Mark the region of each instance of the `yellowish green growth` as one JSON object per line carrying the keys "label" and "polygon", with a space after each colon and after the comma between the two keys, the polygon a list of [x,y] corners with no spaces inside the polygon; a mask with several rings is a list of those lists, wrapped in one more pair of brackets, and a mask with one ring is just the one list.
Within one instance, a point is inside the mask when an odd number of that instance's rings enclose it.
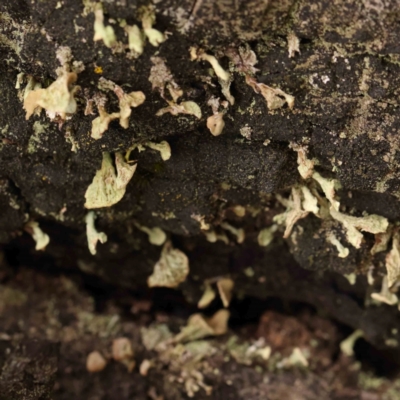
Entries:
{"label": "yellowish green growth", "polygon": [[319,213],[318,200],[311,192],[309,188],[306,186],[301,186],[301,190],[303,195],[304,201],[303,199],[302,206],[305,211],[306,211],[314,213],[316,215]]}
{"label": "yellowish green growth", "polygon": [[246,208],[243,206],[239,205],[232,207],[232,211],[236,214],[236,216],[240,217],[244,217],[246,214]]}
{"label": "yellowish green growth", "polygon": [[338,252],[338,256],[341,258],[346,258],[349,254],[349,249],[343,246],[335,235],[332,232],[328,234],[327,238],[328,242],[335,246]]}
{"label": "yellowish green growth", "polygon": [[136,25],[132,25],[134,26],[125,26],[125,28],[124,28],[128,35],[129,47],[130,50],[132,50],[139,55],[143,54],[144,46],[145,42],[144,41],[143,36],[138,26]]}
{"label": "yellowish green growth", "polygon": [[300,174],[303,179],[307,179],[311,177],[313,173],[314,169],[314,163],[313,161],[308,159],[307,156],[307,149],[305,146],[301,146],[293,142],[291,142],[289,147],[290,147],[295,151],[297,152],[297,156],[298,170]]}
{"label": "yellowish green growth", "polygon": [[75,113],[77,109],[77,104],[74,95],[79,88],[77,85],[72,89],[72,85],[77,81],[77,74],[65,72],[65,73],[58,77],[56,81],[51,84],[47,89],[38,89],[29,91],[24,100],[24,108],[26,111],[26,119],[29,119],[37,107],[44,108],[52,118],[58,115],[65,121],[67,115],[70,115]]}
{"label": "yellowish green growth", "polygon": [[296,52],[300,54],[300,50],[299,45],[300,47],[300,41],[298,37],[293,33],[295,32],[292,32],[288,34],[287,38],[288,44],[288,48],[289,58],[291,58],[295,56]]}
{"label": "yellowish green growth", "polygon": [[[212,107],[213,115],[207,118],[207,127],[210,131],[213,136],[219,136],[222,132],[224,128],[225,124],[224,119],[223,119],[226,111],[224,110],[220,112],[219,110],[220,102],[219,98],[211,97],[207,103],[208,105]],[[228,104],[225,100],[222,105],[227,109]]]}
{"label": "yellowish green growth", "polygon": [[200,108],[195,102],[191,101],[187,101],[177,104],[172,101],[166,100],[168,102],[169,106],[161,109],[157,111],[156,116],[161,116],[167,113],[169,113],[175,116],[179,114],[186,114],[193,115],[199,119],[203,116]]}
{"label": "yellowish green growth", "polygon": [[88,212],[85,218],[86,226],[86,230],[88,245],[89,250],[92,255],[96,255],[97,249],[96,251],[97,243],[99,242],[103,244],[107,241],[107,235],[103,232],[98,232],[95,227],[95,217],[96,219],[95,212],[92,211]]}
{"label": "yellowish green growth", "polygon": [[389,289],[393,287],[399,282],[400,274],[400,235],[398,231],[393,235],[392,246],[391,251],[387,254],[386,259],[387,280]]}
{"label": "yellowish green growth", "polygon": [[359,231],[363,231],[375,234],[382,233],[386,231],[389,224],[387,219],[381,216],[373,214],[368,216],[360,217],[356,217],[347,215],[335,210],[332,205],[330,209],[330,213],[332,217],[342,223],[346,231],[347,239],[355,248],[360,248],[363,237],[362,233]]}
{"label": "yellowish green growth", "polygon": [[373,246],[370,251],[372,255],[374,255],[380,252],[385,251],[387,250],[388,244],[392,235],[392,230],[390,226],[386,232],[378,234],[375,235],[375,242]]}
{"label": "yellowish green growth", "polygon": [[229,240],[227,236],[224,232],[218,233],[217,234],[214,230],[211,230],[204,232],[207,241],[211,243],[214,243],[218,241],[219,240],[225,243],[225,244],[229,244]]}
{"label": "yellowish green growth", "polygon": [[384,276],[382,280],[381,292],[377,293],[376,292],[371,294],[371,298],[376,301],[384,303],[390,305],[394,305],[398,303],[398,298],[394,293],[390,292],[388,284],[388,281],[387,276]]}
{"label": "yellowish green growth", "polygon": [[266,247],[273,241],[274,237],[274,233],[277,231],[278,227],[275,223],[271,226],[263,229],[259,232],[258,237],[258,244],[263,247]]}
{"label": "yellowish green growth", "polygon": [[39,251],[41,250],[45,250],[46,246],[49,244],[50,240],[49,236],[41,230],[41,229],[38,223],[34,221],[29,221],[25,226],[26,231],[29,232],[36,243],[35,249]]}
{"label": "yellowish green growth", "polygon": [[230,315],[229,311],[225,310],[219,310],[210,318],[206,318],[200,314],[194,314],[189,317],[187,325],[181,329],[181,332],[174,337],[174,342],[188,342],[198,340],[206,337],[213,336],[217,336],[222,335],[226,333],[228,329],[227,323]]}
{"label": "yellowish green growth", "polygon": [[232,80],[230,73],[223,69],[215,57],[206,53],[202,50],[195,47],[190,47],[190,54],[191,60],[201,60],[206,61],[210,63],[217,77],[219,78],[219,82],[221,86],[222,92],[231,105],[234,105],[235,100],[233,96],[231,95],[230,91],[230,87]]}
{"label": "yellowish green growth", "polygon": [[352,285],[354,285],[355,284],[357,279],[357,275],[355,273],[351,273],[343,276],[348,280],[348,282]]}
{"label": "yellowish green growth", "polygon": [[234,286],[234,282],[232,279],[228,278],[221,278],[216,283],[219,294],[224,307],[226,308],[229,307],[230,302],[232,298],[232,293]]}
{"label": "yellowish green growth", "polygon": [[161,158],[165,161],[169,160],[171,156],[171,148],[167,141],[163,141],[159,143],[151,142],[152,141],[147,141],[147,142],[140,144],[136,144],[131,147],[127,152],[125,156],[125,160],[129,160],[131,152],[137,148],[139,152],[141,152],[145,150],[145,146],[157,151],[161,152],[160,153]]}
{"label": "yellowish green growth", "polygon": [[140,230],[148,235],[149,241],[151,244],[155,245],[160,246],[164,244],[167,238],[167,236],[164,231],[160,228],[156,227],[152,228],[147,228],[149,227],[142,226],[136,223],[135,226]]}
{"label": "yellowish green growth", "polygon": [[286,228],[284,234],[284,239],[289,237],[296,222],[301,219],[306,217],[310,213],[302,208],[301,190],[296,187],[292,188],[291,197],[288,203],[288,210],[283,214],[276,215],[273,220],[277,222],[284,218]]}
{"label": "yellowish green growth", "polygon": [[297,347],[293,349],[292,353],[288,359],[288,364],[291,366],[297,366],[308,367],[309,364],[308,361],[304,355],[300,348]]}
{"label": "yellowish green growth", "polygon": [[104,22],[104,17],[102,4],[98,3],[95,8],[94,15],[95,13],[94,31],[94,35],[93,40],[96,41],[103,40],[106,47],[110,48],[117,43],[116,35],[115,34],[114,29],[110,26],[105,27]]}
{"label": "yellowish green growth", "polygon": [[120,115],[120,125],[125,129],[127,129],[129,125],[129,119],[132,111],[131,110],[132,107],[137,107],[144,103],[146,97],[145,97],[144,93],[140,91],[132,92],[128,94],[123,91],[122,88],[116,85],[114,91],[119,99]]}
{"label": "yellowish green growth", "polygon": [[155,264],[153,274],[148,278],[147,282],[149,287],[166,287],[173,288],[177,287],[180,283],[184,282],[189,272],[189,261],[186,255],[182,251],[173,248],[171,242],[166,242],[161,252],[160,260]]}
{"label": "yellowish green growth", "polygon": [[222,228],[228,231],[236,237],[236,241],[240,244],[244,242],[245,238],[245,231],[241,228],[236,228],[226,222],[222,222],[221,225]]}
{"label": "yellowish green growth", "polygon": [[89,209],[107,207],[109,207],[119,202],[123,197],[126,191],[126,187],[135,172],[137,165],[130,165],[124,161],[123,156],[119,153],[115,153],[115,158],[116,172],[113,164],[111,156],[108,152],[104,152],[101,169],[97,171],[92,183],[89,186],[85,194],[86,204],[85,202],[85,207]]}
{"label": "yellowish green growth", "polygon": [[205,216],[203,215],[192,214],[191,217],[193,219],[200,223],[200,229],[202,230],[206,230],[206,231],[210,229],[210,224],[206,223],[205,220]]}
{"label": "yellowish green growth", "polygon": [[212,288],[211,284],[206,282],[205,284],[205,288],[204,292],[197,305],[199,307],[198,308],[202,309],[208,307],[215,298],[216,296],[215,290]]}
{"label": "yellowish green growth", "polygon": [[294,96],[288,94],[278,88],[273,88],[262,83],[258,83],[255,79],[247,75],[246,76],[246,83],[253,88],[255,92],[260,94],[266,99],[268,110],[275,110],[283,107],[286,102],[290,109],[293,109],[295,100]]}
{"label": "yellowish green growth", "polygon": [[317,172],[314,172],[312,175],[313,179],[317,181],[320,185],[326,197],[335,211],[339,211],[340,202],[336,200],[335,199],[335,190],[336,188],[340,188],[340,184],[337,180],[324,178]]}
{"label": "yellowish green growth", "polygon": [[364,335],[363,331],[359,330],[355,330],[354,332],[340,343],[340,346],[341,352],[350,357],[354,356],[354,346],[356,341],[360,338],[364,336]]}
{"label": "yellowish green growth", "polygon": [[149,141],[144,143],[144,146],[146,146],[154,150],[159,151],[161,156],[162,160],[166,161],[170,159],[171,155],[171,148],[168,142],[167,141],[163,141],[159,143]]}
{"label": "yellowish green growth", "polygon": [[108,114],[104,106],[98,105],[99,116],[95,118],[92,122],[92,126],[91,135],[92,138],[97,140],[102,138],[103,134],[108,130],[109,125],[112,121],[117,119],[121,117],[121,113],[116,113]]}
{"label": "yellowish green growth", "polygon": [[153,28],[155,21],[155,16],[154,7],[147,7],[144,11],[142,19],[142,25],[145,36],[147,37],[151,45],[157,47],[166,40],[166,36],[159,31]]}

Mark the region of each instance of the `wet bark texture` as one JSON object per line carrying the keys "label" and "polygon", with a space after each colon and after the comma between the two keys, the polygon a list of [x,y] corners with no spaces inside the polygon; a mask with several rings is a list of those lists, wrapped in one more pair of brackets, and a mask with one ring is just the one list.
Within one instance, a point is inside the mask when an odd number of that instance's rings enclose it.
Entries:
{"label": "wet bark texture", "polygon": [[[365,232],[360,249],[348,243],[344,227],[335,220],[318,218],[311,214],[297,222],[291,236],[283,240],[283,227],[279,227],[267,248],[257,244],[259,230],[272,225],[274,216],[283,213],[291,189],[304,183],[298,171],[296,145],[307,149],[307,157],[314,160],[315,168],[324,178],[337,179],[342,187],[336,194],[344,214],[360,217],[369,213],[385,217],[395,228],[400,216],[399,110],[400,80],[400,6],[396,0],[248,0],[154,0],[155,28],[168,38],[157,47],[147,41],[140,57],[127,49],[128,37],[120,22],[141,26],[141,14],[152,5],[146,0],[103,0],[104,24],[113,26],[118,44],[109,49],[102,40],[93,42],[95,0],[0,0],[0,241],[4,255],[0,309],[3,335],[0,339],[0,399],[158,399],[185,399],[189,395],[183,384],[170,383],[172,372],[161,360],[146,378],[114,363],[98,375],[86,373],[85,362],[88,352],[99,349],[107,353],[113,337],[128,336],[134,345],[138,362],[156,355],[145,353],[139,329],[160,317],[154,310],[139,316],[127,313],[133,297],[148,296],[157,308],[172,295],[163,317],[176,332],[190,313],[195,311],[206,280],[227,275],[236,283],[230,312],[242,339],[254,335],[238,327],[261,316],[261,309],[289,303],[290,314],[304,324],[309,340],[319,337],[311,322],[302,322],[300,309],[307,308],[311,320],[322,318],[334,331],[331,342],[324,338],[328,361],[323,369],[316,361],[307,371],[269,369],[263,365],[242,365],[232,357],[226,362],[225,338],[213,343],[216,352],[207,360],[220,375],[204,373],[214,399],[381,399],[383,390],[395,392],[399,356],[400,322],[397,305],[371,304],[370,294],[380,290],[388,250],[371,255],[375,235]],[[120,203],[96,210],[96,228],[106,233],[109,241],[98,245],[96,256],[88,253],[85,222],[85,193],[101,163],[104,152],[125,154],[133,145],[166,140],[173,155],[166,162],[156,150],[132,151],[129,159],[137,161],[137,169]],[[51,120],[44,110],[26,121],[22,92],[27,80],[33,78],[47,88],[57,77],[57,53],[62,46],[70,48],[74,60],[85,67],[78,75],[77,111],[65,121]],[[88,99],[98,96],[101,76],[129,91],[143,91],[147,100],[133,110],[126,130],[115,119],[99,141],[91,137],[92,122],[98,115],[95,105],[93,115],[84,115]],[[160,256],[160,247],[153,245],[137,226],[162,228],[174,245],[189,257],[190,273],[176,291],[148,291],[147,280]],[[178,102],[193,101],[201,108],[202,118],[186,114],[156,116],[157,111],[169,105],[149,80],[155,56],[163,59],[183,93]],[[207,61],[191,61],[189,49],[194,46],[215,57],[232,78],[230,90],[236,101],[225,109],[223,134],[214,137],[207,127],[207,118],[214,113],[208,102],[212,96],[225,100],[217,76]],[[393,366],[391,377],[373,388],[364,386],[352,359],[339,355],[339,341],[354,330],[363,330],[363,344],[371,356],[361,355],[360,360],[379,369],[381,364]],[[246,74],[231,56],[240,50],[257,55],[253,79],[296,97],[294,107],[268,108],[265,99],[246,83]],[[35,220],[51,240],[44,252],[38,252],[25,224]],[[331,231],[350,251],[344,259],[326,238]],[[207,240],[199,220],[227,239],[211,243]],[[118,112],[118,99],[113,92],[102,92],[107,98],[107,112]],[[239,244],[236,236],[222,227],[226,223],[245,232],[245,240]],[[300,51],[289,57],[288,37],[298,37]],[[24,84],[16,89],[17,76],[24,72]],[[107,324],[114,315],[118,321],[110,332]],[[358,275],[354,286],[343,276]],[[195,399],[209,398],[201,388]],[[366,277],[373,268],[374,284]]]}

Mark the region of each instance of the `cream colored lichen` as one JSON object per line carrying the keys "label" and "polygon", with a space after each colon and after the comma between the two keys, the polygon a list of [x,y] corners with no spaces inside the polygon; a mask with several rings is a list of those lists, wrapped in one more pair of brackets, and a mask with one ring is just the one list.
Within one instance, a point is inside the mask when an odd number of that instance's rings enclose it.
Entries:
{"label": "cream colored lichen", "polygon": [[294,32],[290,32],[287,37],[288,47],[289,58],[291,58],[295,56],[296,52],[300,54],[300,41],[298,37],[296,36]]}
{"label": "cream colored lichen", "polygon": [[375,242],[370,252],[372,256],[380,252],[385,251],[387,250],[388,244],[392,236],[392,230],[390,226],[386,232],[378,234],[375,235]]}
{"label": "cream colored lichen", "polygon": [[301,146],[293,142],[291,142],[289,147],[293,149],[293,150],[297,152],[297,156],[298,170],[300,174],[303,179],[309,179],[312,175],[314,171],[314,162],[311,160],[307,158],[307,147],[303,146]]}
{"label": "cream colored lichen", "polygon": [[190,56],[191,60],[201,60],[206,61],[210,63],[217,77],[218,77],[222,92],[231,105],[234,105],[235,100],[233,96],[231,95],[230,91],[230,87],[232,80],[231,74],[222,68],[217,59],[213,56],[206,53],[202,50],[195,47],[190,47]]}
{"label": "cream colored lichen", "polygon": [[166,234],[162,229],[158,227],[150,228],[135,223],[135,226],[140,230],[148,235],[149,241],[151,244],[155,245],[160,246],[164,244],[167,238]]}
{"label": "cream colored lichen", "polygon": [[321,176],[318,172],[314,172],[312,175],[313,179],[317,181],[321,187],[326,197],[335,211],[339,211],[340,202],[335,199],[336,193],[336,189],[338,189],[341,187],[340,182],[334,179],[328,179]]}
{"label": "cream colored lichen", "polygon": [[232,234],[236,237],[236,241],[240,244],[244,242],[245,238],[245,233],[244,229],[240,228],[236,228],[228,223],[226,222],[222,222],[220,226],[224,229]]}
{"label": "cream colored lichen", "polygon": [[143,104],[146,98],[143,92],[139,91],[129,92],[131,93],[125,93],[122,88],[116,85],[114,91],[117,96],[119,100],[120,113],[120,125],[125,129],[127,129],[129,125],[129,119],[132,112],[131,108],[135,108]]}
{"label": "cream colored lichen", "polygon": [[98,105],[99,116],[95,118],[92,122],[92,126],[91,135],[92,138],[97,140],[102,138],[104,133],[109,129],[109,125],[112,121],[120,118],[121,117],[120,113],[115,113],[109,114],[106,110],[104,106]]}
{"label": "cream colored lichen", "polygon": [[278,88],[273,88],[262,83],[258,83],[255,79],[247,75],[246,76],[246,83],[253,88],[255,92],[262,95],[267,102],[267,106],[269,110],[275,110],[283,107],[286,102],[290,109],[293,109],[295,100],[294,96],[288,94]]}
{"label": "cream colored lichen", "polygon": [[153,274],[148,278],[147,282],[149,287],[164,287],[175,288],[181,283],[185,281],[189,271],[189,261],[186,255],[181,251],[177,249],[174,249],[171,242],[166,242],[161,252],[159,261],[155,264]]}
{"label": "cream colored lichen", "polygon": [[388,280],[386,275],[382,278],[382,282],[381,291],[378,293],[375,292],[371,294],[371,298],[376,301],[384,303],[390,305],[394,305],[398,303],[398,298],[394,293],[390,292],[388,284]]}
{"label": "cream colored lichen", "polygon": [[269,246],[269,244],[273,241],[274,237],[274,233],[277,231],[278,227],[275,223],[269,227],[262,229],[259,233],[257,238],[259,246],[265,247]]}
{"label": "cream colored lichen", "polygon": [[160,155],[163,161],[168,161],[171,157],[171,148],[168,142],[166,141],[161,141],[160,143],[150,142],[152,141],[148,141],[140,144],[135,144],[131,147],[129,149],[126,153],[125,158],[127,160],[129,160],[130,155],[133,150],[138,149],[139,153],[145,150],[145,147],[149,147],[153,150],[160,152]]}
{"label": "cream colored lichen", "polygon": [[210,229],[210,224],[206,223],[205,221],[205,217],[204,215],[192,214],[191,217],[193,219],[198,222],[199,222],[201,231],[202,230],[204,230],[206,231]]}
{"label": "cream colored lichen", "polygon": [[229,244],[229,240],[225,232],[221,232],[217,233],[216,231],[211,229],[212,230],[206,231],[204,232],[207,241],[211,243],[216,243],[217,241],[221,241],[225,243],[225,244]]}
{"label": "cream colored lichen", "polygon": [[105,110],[104,106],[106,101],[106,97],[98,95],[96,101],[99,111],[100,116],[93,121],[96,125],[96,132],[92,132],[92,137],[99,139],[108,128],[108,124],[113,120],[119,118],[120,126],[126,129],[129,127],[129,120],[132,112],[131,108],[135,108],[143,104],[146,98],[142,91],[135,91],[127,93],[119,86],[112,81],[108,80],[101,76],[98,83],[98,88],[103,91],[112,91],[118,96],[120,112],[118,113],[108,114]]}
{"label": "cream colored lichen", "polygon": [[97,243],[99,242],[103,244],[107,241],[107,235],[103,232],[98,232],[95,227],[95,217],[96,219],[95,212],[91,211],[89,212],[88,212],[85,218],[86,226],[86,232],[88,244],[88,247],[91,254],[94,255],[97,253],[96,246],[97,248]]}
{"label": "cream colored lichen", "polygon": [[151,45],[157,47],[166,40],[166,36],[161,32],[153,28],[154,23],[156,18],[155,16],[154,7],[149,6],[143,10],[142,23],[143,30],[145,35],[149,41]]}
{"label": "cream colored lichen", "polygon": [[128,37],[129,49],[132,50],[139,55],[143,53],[145,41],[144,40],[142,33],[137,25],[130,26],[126,25],[124,28],[128,35]]}
{"label": "cream colored lichen", "polygon": [[341,258],[346,258],[349,254],[349,249],[342,245],[338,238],[337,238],[333,232],[330,232],[327,236],[327,241],[336,247],[336,248],[338,252],[338,256]]}
{"label": "cream colored lichen", "polygon": [[116,36],[114,30],[112,26],[104,26],[104,17],[102,4],[98,3],[95,7],[94,12],[95,17],[94,28],[94,35],[93,40],[96,41],[102,40],[106,47],[110,48],[114,46],[117,42]]}
{"label": "cream colored lichen", "polygon": [[111,156],[108,152],[104,152],[101,169],[97,171],[95,176],[92,182],[89,186],[85,194],[86,204],[85,202],[85,207],[89,209],[96,208],[109,207],[120,201],[123,197],[126,191],[126,187],[135,172],[137,165],[130,165],[124,161],[123,156],[119,153],[115,153],[115,161],[116,171],[113,164]]}
{"label": "cream colored lichen", "polygon": [[232,293],[234,286],[234,282],[232,279],[228,278],[222,278],[217,281],[216,285],[222,302],[224,307],[227,308],[229,305],[232,298]]}
{"label": "cream colored lichen", "polygon": [[385,262],[387,273],[387,280],[389,289],[390,289],[399,283],[400,277],[400,235],[398,231],[393,235],[392,244],[392,248],[390,252],[386,256]]}
{"label": "cream colored lichen", "polygon": [[24,101],[24,108],[26,111],[26,119],[30,118],[37,108],[44,108],[52,117],[59,116],[64,120],[65,120],[67,116],[75,113],[77,109],[77,104],[74,96],[79,88],[78,86],[71,86],[77,81],[77,74],[66,72],[58,77],[48,88],[44,89],[41,88],[28,91]]}
{"label": "cream colored lichen", "polygon": [[301,186],[301,189],[303,196],[302,206],[304,210],[312,213],[316,215],[318,215],[319,211],[318,203],[318,199],[315,197],[307,186]]}
{"label": "cream colored lichen", "polygon": [[212,288],[211,284],[206,282],[205,284],[205,288],[202,296],[198,302],[197,306],[201,309],[208,307],[216,297],[216,293],[214,289]]}
{"label": "cream colored lichen", "polygon": [[297,187],[293,187],[291,192],[291,196],[288,202],[288,207],[285,213],[276,215],[273,220],[278,223],[283,220],[286,226],[283,238],[288,238],[290,235],[294,226],[298,220],[306,217],[309,213],[309,211],[305,211],[302,207],[302,198],[301,194],[302,194],[301,190]]}
{"label": "cream colored lichen", "polygon": [[206,318],[200,314],[195,314],[189,317],[188,321],[186,326],[181,329],[181,332],[174,337],[174,342],[188,342],[198,340],[206,337],[213,336],[218,336],[222,335],[226,333],[228,329],[228,325],[227,325],[230,314],[228,310],[219,310],[210,318]]}
{"label": "cream colored lichen", "polygon": [[332,207],[330,209],[330,215],[336,220],[342,223],[346,231],[347,240],[356,248],[360,248],[363,237],[362,233],[359,231],[363,231],[375,234],[382,233],[386,231],[389,225],[388,220],[384,217],[378,215],[372,214],[367,216],[359,217],[350,216],[337,211]]}
{"label": "cream colored lichen", "polygon": [[356,341],[360,338],[364,336],[364,334],[362,330],[355,330],[354,332],[340,343],[340,346],[341,352],[351,358],[354,354],[354,346]]}
{"label": "cream colored lichen", "polygon": [[169,106],[161,109],[157,111],[156,116],[161,116],[167,113],[169,113],[175,116],[181,114],[185,114],[192,115],[201,120],[202,114],[201,109],[195,102],[191,101],[185,101],[178,104],[172,101],[166,100],[168,102]]}
{"label": "cream colored lichen", "polygon": [[[219,98],[212,97],[208,100],[207,104],[212,107],[213,115],[207,118],[207,127],[210,131],[213,136],[219,136],[222,132],[224,128],[225,124],[224,119],[223,120],[226,110],[218,111],[221,102]],[[227,101],[222,103],[222,104],[226,109],[228,105]]]}
{"label": "cream colored lichen", "polygon": [[46,246],[49,244],[50,240],[49,236],[41,230],[41,229],[38,222],[34,221],[29,221],[25,226],[26,231],[30,233],[32,237],[36,244],[35,249],[39,251],[41,250],[45,250]]}

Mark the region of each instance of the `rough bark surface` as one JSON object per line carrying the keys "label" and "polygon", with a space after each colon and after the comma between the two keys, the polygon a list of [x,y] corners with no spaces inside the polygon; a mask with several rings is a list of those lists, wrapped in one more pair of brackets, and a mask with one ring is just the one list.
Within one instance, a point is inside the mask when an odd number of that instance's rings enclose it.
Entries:
{"label": "rough bark surface", "polygon": [[[159,0],[155,1],[113,0],[0,0],[0,240],[9,269],[30,268],[3,274],[4,305],[0,303],[5,337],[0,347],[0,398],[34,399],[58,398],[113,399],[146,398],[183,399],[189,395],[185,382],[173,385],[162,359],[149,377],[129,373],[120,365],[114,365],[97,375],[84,372],[86,355],[94,349],[105,349],[114,337],[128,335],[140,355],[136,363],[150,356],[144,352],[139,329],[157,318],[150,312],[145,319],[130,316],[103,338],[100,327],[82,329],[82,313],[105,320],[132,301],[131,296],[152,296],[153,302],[164,296],[185,304],[182,316],[179,307],[167,310],[175,331],[184,323],[175,316],[187,317],[202,296],[205,282],[227,276],[234,281],[233,302],[230,307],[233,325],[247,314],[256,319],[271,298],[313,310],[311,320],[324,317],[335,329],[324,372],[315,364],[307,371],[289,370],[282,373],[254,364],[244,366],[235,360],[223,364],[228,339],[221,339],[209,364],[223,372],[207,379],[215,399],[305,398],[395,399],[396,375],[399,365],[400,319],[396,300],[392,305],[371,301],[371,294],[380,292],[382,281],[400,268],[395,252],[400,211],[399,114],[400,76],[400,6],[397,0],[248,0]],[[121,201],[110,207],[95,209],[97,231],[107,233],[107,243],[97,245],[96,256],[87,250],[85,193],[101,166],[104,153],[121,154],[138,166]],[[64,120],[39,109],[27,120],[24,102],[29,84],[38,83],[46,89],[61,75],[60,69],[77,69],[77,110]],[[150,243],[142,227],[163,229],[172,244],[188,256],[190,273],[174,292],[156,290],[148,295],[147,280],[160,257],[161,247]],[[386,363],[394,368],[391,380],[365,384],[365,372],[355,371],[351,359],[338,356],[340,339],[354,330],[360,330],[371,357],[358,355],[364,363],[378,353],[375,369]],[[91,137],[92,121],[99,116],[98,106],[104,106],[108,113],[120,112],[117,94],[100,86],[103,77],[127,92],[142,91],[147,99],[132,110],[126,130],[115,118],[99,140]],[[126,25],[141,27],[145,13],[154,13],[153,27],[167,39],[155,47],[146,38],[141,55],[129,49]],[[361,243],[355,246],[344,223],[333,217],[334,200],[340,202],[338,210],[347,217],[367,218],[372,214],[389,224],[377,234],[360,227]],[[320,208],[295,222],[291,232],[283,237],[296,194],[308,189]],[[95,12],[99,7],[103,10],[105,26],[112,26],[117,41],[108,48],[104,40],[94,41]],[[95,309],[90,295],[57,274],[76,274],[89,288],[100,286],[94,296],[98,301],[107,292],[107,309]],[[331,183],[336,181],[335,200],[312,178],[299,173],[303,160],[314,163],[312,170]],[[231,100],[216,68],[204,59],[190,60],[192,47],[213,57],[230,77]],[[33,221],[51,238],[44,251],[37,251],[31,238]],[[206,122],[215,112],[224,113],[225,126],[220,136],[212,136]],[[181,111],[183,102],[195,102],[202,112],[157,115],[158,111],[168,106]],[[172,151],[169,160],[147,144],[167,141]],[[262,229],[273,226],[270,244],[260,247],[257,237]],[[117,292],[131,294],[111,313],[109,308]],[[262,96],[260,86],[274,94],[275,107]],[[174,105],[168,87],[182,92]],[[296,382],[300,382],[296,393],[281,394]],[[389,288],[394,296],[400,276],[400,271]],[[338,372],[341,368],[354,378],[350,383]],[[294,105],[284,103],[284,95],[294,96]],[[308,326],[309,340],[317,338],[317,332]],[[389,243],[375,251],[386,235]],[[347,249],[347,255],[339,258],[340,246]],[[208,102],[219,98],[216,111]],[[167,69],[154,69],[160,60]],[[194,398],[206,397],[204,388]],[[223,307],[217,299],[210,307]],[[92,101],[93,113],[85,112]],[[239,332],[242,339],[251,334]],[[286,350],[301,346],[290,344]]]}

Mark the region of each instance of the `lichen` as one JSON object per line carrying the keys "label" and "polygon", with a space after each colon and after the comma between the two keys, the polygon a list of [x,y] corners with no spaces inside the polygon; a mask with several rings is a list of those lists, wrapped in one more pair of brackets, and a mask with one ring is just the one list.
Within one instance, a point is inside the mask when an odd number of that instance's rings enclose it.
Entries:
{"label": "lichen", "polygon": [[211,284],[207,282],[205,282],[205,288],[202,296],[198,302],[197,307],[201,309],[208,307],[216,297],[216,293]]}
{"label": "lichen", "polygon": [[274,233],[277,231],[278,227],[275,223],[269,227],[262,229],[259,233],[257,238],[259,246],[265,247],[269,246],[269,244],[273,242],[274,237]]}
{"label": "lichen", "polygon": [[145,35],[149,41],[152,46],[157,47],[166,40],[166,36],[161,32],[153,28],[155,21],[155,17],[154,6],[148,6],[143,10],[142,23],[143,30]]}
{"label": "lichen", "polygon": [[72,87],[72,86],[77,80],[77,74],[72,72],[66,72],[59,76],[47,89],[37,89],[29,91],[24,100],[24,108],[26,111],[26,119],[29,119],[38,107],[43,108],[54,117],[58,115],[65,121],[67,115],[74,114],[77,110],[77,104],[74,96],[79,88],[78,86]]}
{"label": "lichen", "polygon": [[40,227],[38,222],[34,221],[29,221],[25,226],[25,230],[31,234],[33,239],[36,243],[35,249],[39,251],[44,250],[49,243],[50,239],[48,235],[42,231]]}
{"label": "lichen", "polygon": [[115,33],[113,27],[109,25],[107,26],[104,25],[104,17],[102,4],[98,3],[94,9],[95,20],[94,25],[94,34],[93,41],[97,41],[102,40],[105,46],[109,48],[115,45],[117,41]]}
{"label": "lichen", "polygon": [[167,238],[167,236],[165,232],[160,228],[159,227],[149,228],[136,223],[135,226],[140,230],[148,235],[149,241],[151,244],[155,245],[160,246],[164,244]]}
{"label": "lichen", "polygon": [[375,292],[371,294],[371,298],[376,301],[381,302],[385,304],[392,305],[396,305],[398,302],[398,298],[394,293],[390,292],[388,284],[388,280],[386,275],[382,279],[381,290],[379,293]]}
{"label": "lichen", "polygon": [[350,357],[354,355],[354,346],[356,341],[360,338],[364,336],[364,334],[362,330],[355,330],[354,332],[340,343],[340,346],[341,352]]}
{"label": "lichen", "polygon": [[290,58],[294,57],[296,53],[299,53],[300,55],[300,41],[298,37],[296,36],[294,32],[290,32],[287,36],[288,48],[289,58]]}
{"label": "lichen", "polygon": [[372,214],[367,216],[359,217],[350,216],[337,211],[332,207],[331,207],[330,211],[331,217],[342,223],[346,231],[347,240],[356,248],[360,248],[363,237],[362,233],[359,231],[363,231],[375,234],[382,233],[386,231],[389,225],[388,220],[384,217],[378,215]]}
{"label": "lichen", "polygon": [[85,218],[86,226],[86,230],[88,245],[89,250],[92,255],[96,255],[97,251],[96,249],[98,241],[99,242],[103,244],[107,241],[107,235],[103,232],[98,232],[95,227],[95,220],[96,216],[94,212],[90,211],[91,212],[88,212]]}
{"label": "lichen", "polygon": [[393,287],[399,282],[400,274],[400,235],[398,231],[393,235],[392,244],[392,248],[386,256],[385,264],[387,272],[387,279],[389,290]]}
{"label": "lichen", "polygon": [[218,336],[222,335],[226,333],[228,329],[227,323],[230,315],[229,311],[223,309],[218,311],[210,318],[206,318],[200,314],[194,314],[189,317],[188,321],[186,326],[181,329],[181,332],[176,335],[173,339],[175,343],[180,342],[188,342],[198,340],[206,337],[213,336]]}
{"label": "lichen", "polygon": [[136,170],[137,164],[131,165],[125,162],[123,156],[119,153],[115,153],[115,161],[116,171],[113,164],[111,156],[108,152],[104,152],[101,169],[97,171],[93,180],[89,186],[85,194],[86,204],[85,202],[85,207],[89,209],[96,208],[109,207],[120,201],[123,197],[126,191],[126,187]]}
{"label": "lichen", "polygon": [[283,107],[286,102],[290,109],[293,109],[295,100],[294,96],[288,94],[278,88],[273,88],[262,83],[258,83],[255,79],[247,75],[246,76],[246,83],[253,88],[255,92],[262,95],[266,101],[268,109],[272,111]]}
{"label": "lichen", "polygon": [[327,237],[327,241],[330,243],[335,246],[338,252],[338,256],[341,258],[346,258],[349,254],[349,249],[342,245],[338,238],[333,234],[335,233],[330,232]]}
{"label": "lichen", "polygon": [[202,50],[195,47],[190,47],[190,56],[191,60],[201,60],[209,62],[218,78],[220,83],[222,92],[231,105],[234,105],[235,101],[234,97],[230,94],[230,87],[232,80],[231,74],[222,68],[215,56],[210,55],[206,53]]}
{"label": "lichen", "polygon": [[181,283],[185,281],[189,271],[189,261],[186,255],[178,249],[174,249],[171,242],[169,241],[165,243],[161,253],[160,258],[155,265],[153,273],[148,279],[147,282],[149,287],[162,287],[175,288]]}
{"label": "lichen", "polygon": [[216,283],[219,294],[224,307],[226,308],[229,307],[230,302],[232,298],[232,291],[234,287],[234,282],[232,279],[228,278],[221,278]]}

